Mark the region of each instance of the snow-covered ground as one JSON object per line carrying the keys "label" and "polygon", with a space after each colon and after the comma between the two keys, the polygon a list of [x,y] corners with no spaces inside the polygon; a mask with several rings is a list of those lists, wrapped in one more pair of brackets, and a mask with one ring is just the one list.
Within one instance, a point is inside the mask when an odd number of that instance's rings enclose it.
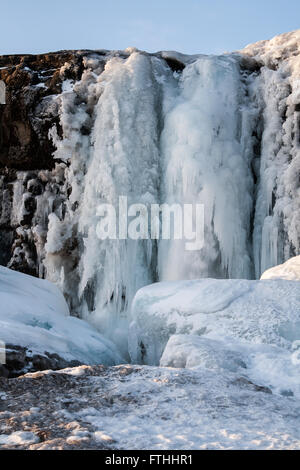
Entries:
{"label": "snow-covered ground", "polygon": [[[13,379],[0,379],[0,448],[45,449],[111,448],[120,449],[300,449],[300,360],[299,356],[300,322],[300,298],[299,281],[275,280],[248,281],[203,279],[194,281],[178,281],[154,284],[141,289],[137,294],[133,306],[129,342],[133,361],[154,365],[121,365],[110,368],[99,366],[83,366],[61,370],[32,373]],[[117,361],[117,352],[111,344],[83,321],[70,317],[64,300],[58,289],[48,282],[1,268],[1,332],[5,340],[30,347],[36,352],[53,351],[63,356],[89,362]]]}
{"label": "snow-covered ground", "polygon": [[[267,388],[248,380],[240,373],[211,370],[205,368],[183,369],[129,365],[110,368],[94,367],[81,367],[54,372],[37,373],[0,383],[5,392],[0,403],[0,448],[54,449],[183,449],[300,449],[300,407],[297,398],[274,394]],[[22,395],[22,401],[15,398]]]}
{"label": "snow-covered ground", "polygon": [[76,361],[87,364],[103,363],[109,365],[114,365],[124,362],[114,345],[105,338],[90,325],[82,320],[70,316],[68,307],[63,296],[57,287],[48,281],[35,278],[0,266],[0,340],[6,344],[20,346],[27,348],[29,354],[56,354],[67,361]]}

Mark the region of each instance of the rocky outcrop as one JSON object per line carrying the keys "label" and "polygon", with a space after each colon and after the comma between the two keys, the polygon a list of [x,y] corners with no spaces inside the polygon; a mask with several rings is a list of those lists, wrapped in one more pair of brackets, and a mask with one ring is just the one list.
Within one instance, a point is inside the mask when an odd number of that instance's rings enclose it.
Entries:
{"label": "rocky outcrop", "polygon": [[[60,188],[63,178],[63,167],[55,171],[55,162],[51,155],[55,149],[48,130],[54,126],[60,135],[59,110],[59,101],[58,97],[62,90],[62,83],[66,80],[75,80],[81,77],[83,66],[83,57],[89,52],[69,51],[61,51],[55,53],[36,55],[17,55],[0,57],[0,79],[6,84],[6,104],[0,105],[0,263],[25,273],[43,277],[44,273],[39,261],[45,240],[47,228],[47,213],[43,213],[45,207],[38,209],[37,197],[45,192],[45,199],[50,199],[54,208],[60,205]],[[39,217],[39,234],[34,234],[32,230],[34,216],[38,211]]]}
{"label": "rocky outcrop", "polygon": [[0,364],[0,377],[4,377],[8,378],[17,377],[27,372],[33,372],[50,369],[57,370],[68,367],[74,367],[80,365],[80,361],[67,361],[59,356],[58,354],[53,353],[53,354],[45,352],[45,354],[33,354],[30,349],[16,345],[6,344],[6,364]]}
{"label": "rocky outcrop", "polygon": [[54,168],[54,162],[51,156],[54,150],[52,142],[48,135],[49,129],[55,124],[59,127],[58,104],[52,97],[61,93],[63,80],[80,78],[83,68],[83,54],[74,51],[61,52],[39,55],[24,55],[4,56],[0,57],[0,79],[6,84],[6,104],[0,107],[0,166],[17,170],[27,170],[50,169]]}

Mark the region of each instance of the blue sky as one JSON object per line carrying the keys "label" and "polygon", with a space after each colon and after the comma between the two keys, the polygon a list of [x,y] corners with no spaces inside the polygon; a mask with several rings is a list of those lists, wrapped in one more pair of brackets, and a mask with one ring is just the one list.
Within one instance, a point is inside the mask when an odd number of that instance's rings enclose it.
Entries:
{"label": "blue sky", "polygon": [[0,35],[0,54],[48,52],[63,49],[123,49],[131,45],[151,52],[159,50],[176,50],[187,53],[218,53],[239,49],[252,42],[262,39],[268,39],[278,34],[300,28],[300,0],[294,0],[108,0],[52,0],[48,1],[38,0],[0,0],[0,16],[1,20]]}

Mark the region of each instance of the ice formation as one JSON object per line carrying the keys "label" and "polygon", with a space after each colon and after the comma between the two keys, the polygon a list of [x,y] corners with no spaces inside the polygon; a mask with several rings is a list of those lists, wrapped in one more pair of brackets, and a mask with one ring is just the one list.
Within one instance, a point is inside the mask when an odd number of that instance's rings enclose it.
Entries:
{"label": "ice formation", "polygon": [[[48,96],[41,104],[41,115],[53,114],[59,109],[60,128],[52,127],[50,134],[56,147],[54,158],[57,162],[53,170],[41,171],[34,177],[27,172],[18,172],[18,180],[13,184],[13,207],[3,206],[1,216],[4,221],[10,213],[18,239],[13,246],[13,255],[7,266],[17,269],[25,264],[27,269],[56,283],[64,293],[73,314],[90,322],[119,346],[123,355],[127,354],[128,309],[138,289],[153,282],[211,277],[217,278],[258,279],[265,270],[299,254],[300,215],[299,172],[300,168],[299,137],[300,98],[299,93],[299,30],[249,46],[245,50],[220,56],[186,55],[174,52],[162,52],[151,54],[132,48],[122,51],[87,51],[83,58],[81,79],[75,81],[65,78],[61,94]],[[204,246],[196,252],[185,251],[185,240],[161,240],[99,239],[96,232],[99,219],[98,206],[102,203],[118,204],[119,196],[126,196],[129,204],[204,203]],[[60,71],[61,77],[65,77],[70,65],[67,61]],[[32,245],[37,255],[32,257]]]}
{"label": "ice formation", "polygon": [[260,153],[258,191],[255,212],[253,241],[255,270],[257,278],[267,269],[280,263],[299,253],[300,245],[300,202],[299,174],[300,168],[300,129],[299,124],[300,114],[300,82],[299,78],[300,70],[300,30],[281,35],[269,41],[262,41],[246,47],[243,52],[257,59],[266,65],[262,68],[256,84],[262,102],[261,109],[263,124],[261,130],[261,146]]}
{"label": "ice formation", "polygon": [[253,182],[250,169],[253,143],[252,135],[257,111],[246,97],[246,84],[249,78],[240,73],[238,58],[224,56],[214,57],[201,57],[185,68],[177,86],[177,92],[164,119],[164,127],[161,139],[162,163],[162,196],[165,203],[203,203],[205,222],[204,247],[196,253],[185,251],[183,241],[162,241],[159,253],[159,265],[160,279],[167,280],[192,279],[209,276],[225,278],[252,278],[250,223],[253,206],[252,200]]}
{"label": "ice formation", "polygon": [[[245,53],[220,56],[200,56],[186,57],[173,53],[151,55],[135,50],[128,50],[121,54],[87,57],[81,81],[66,86],[61,98],[61,121],[63,129],[63,140],[53,134],[57,149],[55,158],[71,162],[66,173],[66,185],[71,188],[65,216],[51,215],[46,247],[47,277],[57,282],[68,295],[73,309],[116,341],[126,338],[126,312],[138,288],[157,280],[195,279],[209,276],[220,278],[258,278],[266,268],[283,261],[299,250],[299,192],[295,177],[299,158],[297,121],[298,117],[296,81],[294,67],[298,60],[297,56],[279,62],[276,70],[254,49],[247,48]],[[167,241],[147,240],[98,240],[96,233],[98,204],[102,202],[116,204],[120,195],[127,195],[129,203],[203,203],[205,212],[205,245],[197,253],[184,250],[184,240]],[[65,247],[76,237],[78,264],[74,267],[65,254]],[[164,59],[171,58],[182,64],[183,72],[172,72]]]}

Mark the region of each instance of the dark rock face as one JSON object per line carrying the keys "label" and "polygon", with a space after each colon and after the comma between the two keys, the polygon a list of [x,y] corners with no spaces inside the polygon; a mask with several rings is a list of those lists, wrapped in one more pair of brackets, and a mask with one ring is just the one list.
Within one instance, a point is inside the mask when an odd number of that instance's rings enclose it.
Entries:
{"label": "dark rock face", "polygon": [[[53,173],[56,163],[52,156],[55,149],[48,130],[55,127],[59,136],[61,132],[59,118],[59,101],[57,97],[61,93],[63,80],[76,80],[80,78],[83,70],[83,58],[89,51],[62,51],[40,55],[17,55],[0,57],[0,79],[6,84],[6,104],[0,105],[0,264],[28,274],[42,277],[44,273],[38,262],[46,237],[48,213],[41,214],[44,208],[40,211],[38,220],[33,220],[37,211],[38,197],[45,194],[45,199],[52,198],[57,209],[61,202],[60,194],[63,181],[63,168]],[[39,242],[32,231],[33,222],[39,226]]]}
{"label": "dark rock face", "polygon": [[50,369],[53,370],[57,370],[68,367],[75,367],[81,364],[77,361],[67,361],[56,354],[51,354],[47,352],[43,355],[37,354],[33,354],[32,351],[27,348],[16,345],[6,344],[6,361],[5,365],[0,365],[0,377],[4,377],[8,378],[17,377],[28,372],[33,372]]}
{"label": "dark rock face", "polygon": [[[61,206],[63,199],[63,185],[65,165],[56,164],[58,168],[51,170],[22,171],[5,167],[0,170],[0,264],[27,274],[43,277],[44,273],[40,263],[43,256],[43,251],[46,240],[48,220],[48,215],[52,210]],[[51,162],[51,154],[47,157]]]}
{"label": "dark rock face", "polygon": [[[6,105],[0,105],[0,166],[22,170],[50,169],[54,167],[54,163],[51,157],[54,147],[48,136],[49,129],[56,123],[59,129],[58,109],[51,101],[52,96],[61,93],[61,86],[63,79],[79,79],[83,70],[82,59],[82,54],[74,52],[60,52],[52,54],[21,56],[17,55],[0,57],[0,78],[6,85]],[[68,66],[62,73],[61,68],[67,62]]]}

